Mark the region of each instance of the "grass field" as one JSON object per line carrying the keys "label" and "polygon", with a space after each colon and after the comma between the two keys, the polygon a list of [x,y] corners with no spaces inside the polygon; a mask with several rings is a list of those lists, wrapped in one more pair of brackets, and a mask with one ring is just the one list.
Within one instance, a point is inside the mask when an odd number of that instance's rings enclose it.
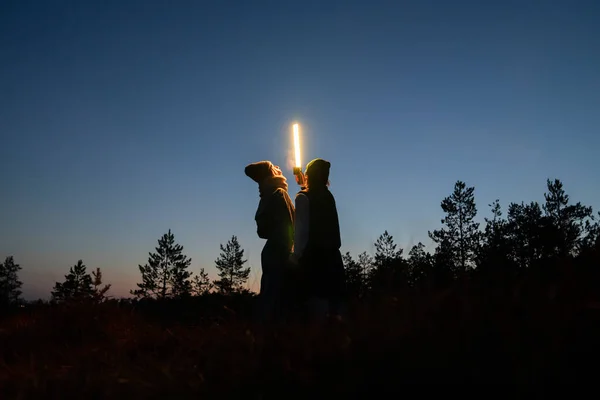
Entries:
{"label": "grass field", "polygon": [[324,324],[291,323],[278,327],[254,326],[249,319],[250,299],[240,299],[234,304],[214,295],[211,300],[136,306],[110,302],[94,305],[26,307],[18,313],[4,317],[0,323],[0,383],[3,399],[32,398],[111,398],[236,398],[255,399],[269,397],[315,398],[316,393],[335,393],[346,398],[363,398],[374,391],[406,393],[406,383],[517,383],[530,385],[584,381],[596,371],[600,325],[600,312],[592,295],[576,285],[563,284],[504,290],[486,290],[460,285],[444,291],[421,293],[414,291],[377,301],[352,304],[350,314],[345,321],[332,320]]}

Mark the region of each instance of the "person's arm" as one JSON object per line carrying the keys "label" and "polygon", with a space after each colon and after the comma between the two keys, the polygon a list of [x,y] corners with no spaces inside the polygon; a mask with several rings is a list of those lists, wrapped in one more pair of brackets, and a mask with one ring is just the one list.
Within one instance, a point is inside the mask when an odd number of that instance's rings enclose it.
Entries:
{"label": "person's arm", "polygon": [[305,190],[306,188],[306,178],[304,174],[301,171],[297,174],[295,174],[295,178],[296,182],[301,188],[301,190]]}
{"label": "person's arm", "polygon": [[296,261],[300,259],[308,242],[309,216],[309,200],[307,196],[303,194],[297,194],[295,201],[295,212],[294,235],[294,244],[293,257]]}

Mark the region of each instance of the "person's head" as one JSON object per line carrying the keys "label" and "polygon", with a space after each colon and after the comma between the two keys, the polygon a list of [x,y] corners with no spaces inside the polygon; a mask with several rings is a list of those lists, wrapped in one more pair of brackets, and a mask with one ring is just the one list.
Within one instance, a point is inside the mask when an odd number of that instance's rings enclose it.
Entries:
{"label": "person's head", "polygon": [[309,162],[307,165],[305,174],[307,187],[310,188],[324,187],[329,185],[329,174],[331,163],[323,159],[318,158]]}
{"label": "person's head", "polygon": [[272,170],[273,176],[283,176],[283,174],[280,167],[277,165],[272,164]]}
{"label": "person's head", "polygon": [[281,176],[283,175],[280,167],[273,164],[269,161],[258,161],[260,162],[251,163],[245,167],[245,174],[259,184],[268,178],[276,176]]}

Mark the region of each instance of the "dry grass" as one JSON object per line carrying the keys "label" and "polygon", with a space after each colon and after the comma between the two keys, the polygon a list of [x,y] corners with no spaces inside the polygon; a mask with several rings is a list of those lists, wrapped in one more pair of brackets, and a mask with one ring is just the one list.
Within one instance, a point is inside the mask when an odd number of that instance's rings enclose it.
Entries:
{"label": "dry grass", "polygon": [[[174,322],[165,324],[141,311],[113,304],[46,308],[17,315],[0,322],[0,383],[4,398],[61,398],[239,398],[256,399],[286,391],[286,397],[302,398],[326,391],[349,397],[359,397],[374,390],[400,391],[403,383],[506,383],[539,384],[551,379],[555,382],[574,382],[593,373],[600,325],[599,311],[589,297],[581,296],[576,286],[567,292],[547,287],[528,288],[527,295],[513,291],[489,291],[463,286],[437,293],[411,293],[370,304],[356,305],[346,323],[331,321],[324,325],[296,324],[269,328],[253,326],[230,310],[228,318],[199,324],[187,318],[186,324]],[[192,309],[191,314],[201,316],[203,309]]]}

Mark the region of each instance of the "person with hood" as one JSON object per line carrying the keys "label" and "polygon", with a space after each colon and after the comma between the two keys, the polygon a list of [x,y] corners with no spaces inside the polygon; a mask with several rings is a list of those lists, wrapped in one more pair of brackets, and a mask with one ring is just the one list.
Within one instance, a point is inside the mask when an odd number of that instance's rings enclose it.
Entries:
{"label": "person with hood", "polygon": [[259,297],[260,318],[263,322],[277,320],[282,317],[282,289],[285,269],[293,244],[294,206],[288,192],[287,181],[280,168],[269,161],[261,161],[245,166],[245,174],[258,183],[260,198],[259,204],[255,216],[258,237],[267,240],[261,253],[262,276]]}
{"label": "person with hood", "polygon": [[318,318],[324,317],[328,314],[341,314],[341,308],[345,294],[345,277],[342,258],[340,250],[341,240],[338,216],[335,199],[329,189],[329,173],[331,165],[328,161],[318,158],[308,163],[304,174],[296,174],[296,181],[303,189],[297,193],[295,200],[295,227],[293,252],[290,256],[290,262],[297,265],[303,271],[305,290],[312,311],[316,313]]}

